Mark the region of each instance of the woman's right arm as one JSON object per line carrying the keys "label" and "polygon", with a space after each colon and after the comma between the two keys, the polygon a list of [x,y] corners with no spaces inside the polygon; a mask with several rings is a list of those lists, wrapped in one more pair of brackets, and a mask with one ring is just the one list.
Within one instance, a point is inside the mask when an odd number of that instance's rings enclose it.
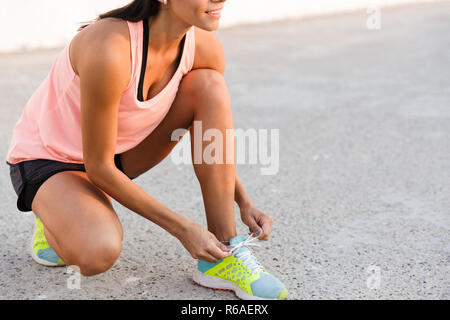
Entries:
{"label": "woman's right arm", "polygon": [[194,258],[210,261],[217,261],[227,256],[223,246],[214,235],[200,225],[171,210],[146,193],[114,165],[114,158],[117,136],[119,103],[122,95],[129,82],[131,73],[131,65],[129,49],[125,50],[126,46],[130,46],[124,40],[117,36],[99,41],[92,41],[89,47],[85,49],[83,57],[78,63],[77,68],[80,77],[81,89],[81,113],[83,156],[86,170],[89,179],[94,184],[124,206],[160,226],[178,239]]}

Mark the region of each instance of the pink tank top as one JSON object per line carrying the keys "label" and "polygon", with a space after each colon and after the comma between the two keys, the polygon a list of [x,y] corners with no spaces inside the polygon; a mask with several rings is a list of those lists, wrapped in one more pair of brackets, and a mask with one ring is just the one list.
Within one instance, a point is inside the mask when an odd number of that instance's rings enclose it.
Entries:
{"label": "pink tank top", "polygon": [[[70,42],[61,52],[54,63],[49,74],[28,101],[19,120],[14,126],[12,139],[9,148],[6,161],[13,164],[27,160],[40,159],[47,159],[70,163],[83,163],[81,120],[80,119],[80,79],[73,70],[69,58]],[[145,69],[146,46],[148,38],[144,36],[148,31],[146,23],[142,20],[138,22],[127,22],[129,28],[132,59],[132,73],[130,82],[120,101],[118,117],[118,130],[115,154],[122,153],[136,146],[156,128],[168,112],[175,98],[182,77],[192,69],[194,61],[195,49],[195,30],[192,26],[185,36],[180,63],[173,77],[163,90],[149,100],[143,101],[141,78]]]}

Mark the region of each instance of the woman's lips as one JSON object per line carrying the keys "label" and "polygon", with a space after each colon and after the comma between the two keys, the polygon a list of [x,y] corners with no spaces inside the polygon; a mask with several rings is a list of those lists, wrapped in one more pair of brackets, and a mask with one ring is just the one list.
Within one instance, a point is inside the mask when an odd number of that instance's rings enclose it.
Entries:
{"label": "woman's lips", "polygon": [[206,13],[215,12],[216,11],[220,11],[224,8],[222,7],[219,8],[206,11]]}
{"label": "woman's lips", "polygon": [[221,8],[214,10],[206,11],[207,14],[213,17],[218,18],[221,16],[221,12],[222,8]]}

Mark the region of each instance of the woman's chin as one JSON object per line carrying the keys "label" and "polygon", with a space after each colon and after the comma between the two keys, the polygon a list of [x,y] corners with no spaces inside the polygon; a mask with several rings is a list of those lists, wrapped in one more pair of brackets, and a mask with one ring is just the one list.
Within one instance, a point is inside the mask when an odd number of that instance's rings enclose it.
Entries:
{"label": "woman's chin", "polygon": [[218,29],[220,25],[221,24],[217,21],[215,22],[213,22],[203,23],[201,29],[208,31],[214,31]]}

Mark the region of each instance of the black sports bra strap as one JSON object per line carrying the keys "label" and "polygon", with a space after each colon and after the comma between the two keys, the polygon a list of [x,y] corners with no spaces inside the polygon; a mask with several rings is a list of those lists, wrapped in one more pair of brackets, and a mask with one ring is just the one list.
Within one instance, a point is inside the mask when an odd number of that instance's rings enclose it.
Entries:
{"label": "black sports bra strap", "polygon": [[148,50],[149,34],[149,30],[148,19],[143,19],[143,44],[142,65],[140,74],[140,78],[138,88],[138,95],[137,99],[142,102],[144,102],[143,91],[143,84],[145,76],[145,72],[147,63]]}

